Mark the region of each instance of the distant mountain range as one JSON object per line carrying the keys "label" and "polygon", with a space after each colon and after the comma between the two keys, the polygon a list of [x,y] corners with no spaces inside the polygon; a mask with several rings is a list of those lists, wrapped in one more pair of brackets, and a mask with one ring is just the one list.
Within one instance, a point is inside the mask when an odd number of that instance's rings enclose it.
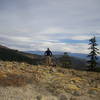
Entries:
{"label": "distant mountain range", "polygon": [[[68,52],[69,57],[70,56],[82,58],[86,58],[87,56],[87,54],[75,53],[70,53]],[[44,54],[44,51],[24,51],[27,53],[35,54],[42,55]],[[53,55],[63,55],[64,53],[65,52],[53,51],[53,53],[52,51]]]}
{"label": "distant mountain range", "polygon": [[[68,52],[68,55],[74,57],[83,59],[87,59],[87,55],[89,54],[76,53],[72,53]],[[43,55],[44,55],[44,51],[24,51],[24,52],[32,54]],[[64,53],[65,52],[56,51],[51,52],[54,54],[52,55],[63,55]],[[99,58],[98,61],[100,61],[100,56],[97,57]]]}

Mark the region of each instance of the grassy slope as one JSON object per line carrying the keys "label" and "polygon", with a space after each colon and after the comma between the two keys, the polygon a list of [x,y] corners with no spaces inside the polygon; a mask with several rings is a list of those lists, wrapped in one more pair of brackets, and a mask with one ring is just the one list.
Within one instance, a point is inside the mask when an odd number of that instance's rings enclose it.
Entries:
{"label": "grassy slope", "polygon": [[39,59],[40,57],[40,56],[33,54],[35,55],[32,54],[24,53],[17,50],[10,49],[6,47],[0,45],[0,60],[7,61],[15,61],[22,62],[26,62],[30,64],[37,64],[39,61],[38,57]]}
{"label": "grassy slope", "polygon": [[[42,88],[43,88],[44,91],[41,92],[40,95],[42,92],[47,91],[53,95],[58,96],[61,94],[69,94],[73,97],[80,97],[85,96],[87,99],[88,97],[90,98],[89,100],[95,99],[96,100],[100,100],[97,98],[100,98],[100,73],[93,72],[79,71],[71,69],[66,69],[58,67],[54,68],[46,66],[34,66],[26,63],[10,62],[2,62],[4,61],[0,62],[0,87],[2,86],[7,87],[11,86],[18,87],[24,87],[28,85],[29,84],[35,84],[37,87]],[[81,100],[80,98],[79,100]]]}

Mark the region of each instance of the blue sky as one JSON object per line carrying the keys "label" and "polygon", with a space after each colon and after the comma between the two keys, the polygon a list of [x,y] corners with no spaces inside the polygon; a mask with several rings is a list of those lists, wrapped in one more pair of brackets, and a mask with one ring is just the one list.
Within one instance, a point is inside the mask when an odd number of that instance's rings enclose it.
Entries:
{"label": "blue sky", "polygon": [[97,43],[99,44],[98,48],[100,49],[100,0],[0,0],[0,44],[7,46],[11,48],[25,51],[30,50],[45,50],[49,47],[51,50],[56,51],[76,52],[79,53],[88,53],[88,39],[90,39],[92,35],[91,34],[91,33],[96,35],[97,39]]}

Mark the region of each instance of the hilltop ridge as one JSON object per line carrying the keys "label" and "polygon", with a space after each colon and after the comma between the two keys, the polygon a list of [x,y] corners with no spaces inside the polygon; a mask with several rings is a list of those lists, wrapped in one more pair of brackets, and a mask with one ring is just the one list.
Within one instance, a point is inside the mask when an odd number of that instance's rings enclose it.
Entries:
{"label": "hilltop ridge", "polygon": [[[17,50],[11,49],[5,46],[0,45],[0,60],[7,61],[12,61],[25,62],[32,64],[37,64],[39,60],[40,56],[35,54],[31,54],[22,52]],[[38,60],[37,61],[37,59],[38,59]]]}

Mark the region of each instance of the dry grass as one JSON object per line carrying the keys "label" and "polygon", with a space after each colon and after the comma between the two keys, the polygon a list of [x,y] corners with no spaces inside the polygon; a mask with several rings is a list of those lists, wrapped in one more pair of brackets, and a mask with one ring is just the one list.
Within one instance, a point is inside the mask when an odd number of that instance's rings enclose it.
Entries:
{"label": "dry grass", "polygon": [[83,91],[90,90],[90,88],[97,90],[99,90],[98,89],[94,87],[98,84],[100,84],[100,73],[93,72],[79,71],[71,69],[59,68],[61,67],[54,68],[46,66],[33,66],[26,63],[10,62],[2,62],[5,64],[1,66],[3,67],[0,72],[0,85],[3,86],[24,86],[28,84],[35,84],[45,88],[53,94],[57,95],[61,93],[67,93],[65,92],[72,93],[72,91]]}
{"label": "dry grass", "polygon": [[25,76],[20,74],[10,73],[0,73],[0,85],[3,86],[23,86],[27,84],[31,81],[31,79]]}
{"label": "dry grass", "polygon": [[90,91],[94,90],[100,92],[100,88],[90,88]]}

